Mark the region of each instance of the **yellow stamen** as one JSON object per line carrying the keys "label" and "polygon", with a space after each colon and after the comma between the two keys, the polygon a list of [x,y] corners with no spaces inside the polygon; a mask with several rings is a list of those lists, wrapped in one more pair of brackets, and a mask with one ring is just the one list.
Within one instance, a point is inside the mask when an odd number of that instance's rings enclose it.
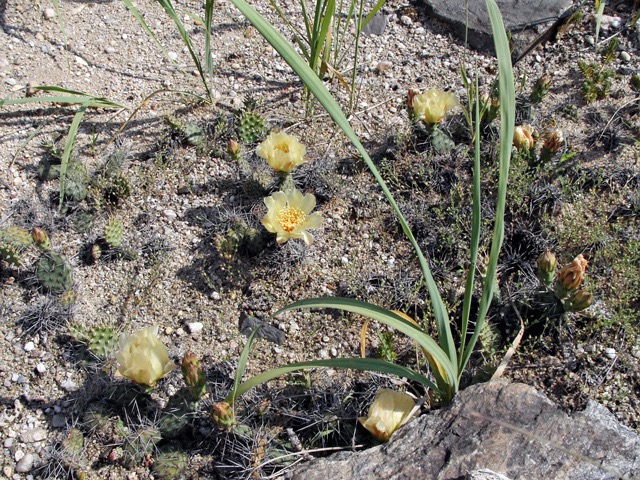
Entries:
{"label": "yellow stamen", "polygon": [[283,143],[275,146],[275,150],[277,150],[281,151],[285,153],[289,153],[289,146],[287,143]]}
{"label": "yellow stamen", "polygon": [[290,234],[295,228],[303,223],[306,217],[306,216],[300,208],[292,207],[284,207],[277,215],[277,220],[283,229],[283,230]]}

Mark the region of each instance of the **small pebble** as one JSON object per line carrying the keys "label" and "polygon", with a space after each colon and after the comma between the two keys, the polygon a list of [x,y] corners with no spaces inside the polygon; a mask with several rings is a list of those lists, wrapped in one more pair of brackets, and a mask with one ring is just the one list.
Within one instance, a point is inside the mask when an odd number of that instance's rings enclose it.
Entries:
{"label": "small pebble", "polygon": [[23,348],[24,348],[25,351],[28,352],[32,351],[35,347],[35,346],[34,342],[30,341],[26,343]]}
{"label": "small pebble", "polygon": [[166,218],[171,220],[175,220],[177,217],[177,215],[175,211],[170,209],[166,209],[162,211],[162,215]]}
{"label": "small pebble", "polygon": [[46,371],[46,366],[42,363],[38,363],[36,366],[36,371],[40,374],[44,374]]}
{"label": "small pebble", "polygon": [[56,414],[52,416],[52,421],[51,425],[55,428],[62,428],[66,426],[66,419],[64,415],[58,414]]}
{"label": "small pebble", "polygon": [[607,357],[611,359],[615,359],[617,355],[616,350],[613,348],[612,348],[608,347],[610,348],[605,348],[604,352]]}
{"label": "small pebble", "polygon": [[67,392],[74,391],[77,387],[76,383],[69,379],[65,380],[63,380],[59,385],[61,389]]}
{"label": "small pebble", "polygon": [[622,51],[620,54],[620,59],[625,62],[629,62],[631,59],[631,57],[629,53],[625,51]]}
{"label": "small pebble", "polygon": [[171,335],[173,332],[173,328],[171,327],[166,327],[164,331],[165,335]]}
{"label": "small pebble", "polygon": [[16,466],[16,472],[21,473],[25,473],[30,472],[33,467],[34,459],[33,454],[27,453],[19,460]]}
{"label": "small pebble", "polygon": [[15,85],[16,85],[17,81],[13,78],[9,77],[4,80],[5,83],[12,86]]}
{"label": "small pebble", "polygon": [[391,69],[393,65],[391,62],[387,61],[381,61],[376,65],[375,70],[376,73],[382,73]]}
{"label": "small pebble", "polygon": [[216,291],[212,291],[210,294],[210,298],[217,301],[218,300],[222,299],[221,298],[220,294]]}
{"label": "small pebble", "polygon": [[404,15],[405,16],[401,16],[400,21],[403,25],[407,26],[411,26],[413,23],[412,19],[408,16]]}
{"label": "small pebble", "polygon": [[43,13],[44,18],[48,20],[52,19],[56,17],[56,13],[55,9],[51,8],[46,8]]}
{"label": "small pebble", "polygon": [[3,444],[5,448],[9,448],[13,446],[14,439],[12,438],[9,438],[5,439]]}
{"label": "small pebble", "polygon": [[176,61],[178,57],[178,54],[174,52],[168,52],[167,55],[171,60]]}
{"label": "small pebble", "polygon": [[116,51],[114,47],[110,46],[105,48],[105,53],[110,54],[112,54]]}
{"label": "small pebble", "polygon": [[330,353],[332,357],[337,357],[338,353],[336,348],[334,347],[333,346],[330,350]]}
{"label": "small pebble", "polygon": [[204,325],[200,322],[190,322],[192,323],[187,323],[186,325],[188,329],[191,334],[195,334],[198,333],[203,330]]}
{"label": "small pebble", "polygon": [[14,455],[14,459],[17,463],[18,462],[25,456],[25,453],[21,450],[19,449],[15,451]]}
{"label": "small pebble", "polygon": [[595,39],[593,36],[589,35],[588,34],[585,38],[585,42],[589,45],[593,46],[595,43]]}
{"label": "small pebble", "polygon": [[325,349],[321,349],[319,353],[319,357],[322,359],[329,359],[330,357],[330,352]]}
{"label": "small pebble", "polygon": [[47,438],[47,431],[41,428],[36,429],[28,430],[20,435],[19,440],[24,443],[33,443],[42,441]]}

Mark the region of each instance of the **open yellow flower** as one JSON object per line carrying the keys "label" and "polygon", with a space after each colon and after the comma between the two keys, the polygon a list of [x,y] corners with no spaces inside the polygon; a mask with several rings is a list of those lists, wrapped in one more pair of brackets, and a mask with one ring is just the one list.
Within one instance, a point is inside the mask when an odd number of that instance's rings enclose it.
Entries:
{"label": "open yellow flower", "polygon": [[276,242],[281,245],[290,239],[302,238],[309,247],[313,241],[313,235],[306,230],[320,228],[322,221],[322,216],[319,212],[311,213],[316,203],[315,195],[309,194],[303,195],[297,188],[284,191],[279,191],[263,200],[268,210],[261,222],[268,231],[276,234]]}
{"label": "open yellow flower", "polygon": [[369,410],[367,417],[360,417],[358,421],[380,441],[387,441],[391,436],[408,418],[415,405],[413,398],[407,394],[387,389],[381,389],[378,393],[374,401]]}
{"label": "open yellow flower", "polygon": [[438,123],[444,118],[448,111],[459,105],[458,99],[455,94],[437,89],[430,89],[423,93],[412,96],[410,100],[415,114],[418,119],[423,121],[428,124],[434,124]]}
{"label": "open yellow flower", "polygon": [[267,160],[268,164],[277,172],[289,173],[296,167],[302,165],[305,161],[306,150],[305,146],[300,143],[296,137],[287,134],[283,132],[271,132],[265,140],[257,147],[256,152],[257,155]]}
{"label": "open yellow flower", "polygon": [[116,355],[118,366],[118,374],[131,380],[136,383],[154,387],[157,381],[178,367],[168,358],[167,349],[158,337],[158,326],[152,326],[137,331],[128,336],[123,336],[120,340],[120,348]]}

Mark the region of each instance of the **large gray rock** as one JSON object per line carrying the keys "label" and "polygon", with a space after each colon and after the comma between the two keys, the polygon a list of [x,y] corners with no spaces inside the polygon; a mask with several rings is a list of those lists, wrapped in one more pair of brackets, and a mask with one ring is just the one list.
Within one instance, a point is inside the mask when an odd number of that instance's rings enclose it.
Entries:
{"label": "large gray rock", "polygon": [[599,480],[619,478],[618,474],[633,477],[640,474],[640,437],[631,430],[619,424],[607,409],[591,402],[586,410],[569,416],[542,394],[527,385],[511,383],[502,380],[473,386],[460,393],[449,407],[420,417],[396,433],[388,443],[362,452],[341,453],[303,465],[291,474],[289,478],[309,480],[325,480],[330,479],[353,480],[387,479],[464,480],[473,470],[486,469],[511,479],[552,480]]}
{"label": "large gray rock", "polygon": [[[521,52],[528,45],[535,40],[539,33],[552,25],[561,15],[569,10],[573,4],[573,0],[495,0],[502,14],[506,30],[512,33],[512,40],[517,52]],[[493,40],[485,0],[469,0],[468,39],[469,45],[480,50],[493,50]],[[464,39],[466,19],[465,0],[423,0],[429,11],[438,18],[452,26],[452,33],[457,35],[460,39]]]}

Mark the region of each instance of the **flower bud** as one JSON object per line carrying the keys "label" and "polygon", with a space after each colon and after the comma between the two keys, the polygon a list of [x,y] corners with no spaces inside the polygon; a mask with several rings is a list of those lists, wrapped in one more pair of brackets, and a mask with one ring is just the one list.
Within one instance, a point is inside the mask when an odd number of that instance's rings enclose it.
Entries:
{"label": "flower bud", "polygon": [[528,151],[532,149],[535,142],[533,136],[533,131],[530,126],[524,125],[515,128],[514,133],[513,143],[517,150],[523,150]]}
{"label": "flower bud", "polygon": [[547,251],[540,255],[537,261],[537,275],[541,282],[548,286],[552,284],[555,275],[555,271],[557,264],[556,257],[551,251]]}
{"label": "flower bud", "polygon": [[41,250],[47,251],[51,248],[50,240],[47,233],[42,229],[38,227],[33,227],[31,234],[33,240]]}
{"label": "flower bud", "polygon": [[196,356],[189,352],[185,352],[181,365],[183,376],[186,384],[192,396],[197,400],[204,396],[206,389],[206,378],[203,370]]}
{"label": "flower bud", "polygon": [[557,289],[560,297],[565,297],[567,292],[578,289],[582,282],[588,263],[581,253],[572,262],[561,269],[556,280]]}
{"label": "flower bud", "polygon": [[232,139],[231,138],[228,142],[227,147],[227,153],[235,160],[239,159],[241,150],[238,142]]}
{"label": "flower bud", "polygon": [[415,405],[413,398],[406,393],[402,393],[387,389],[382,389],[378,393],[374,401],[369,410],[367,417],[360,417],[359,422],[380,441],[387,441],[395,431],[403,425],[408,418]]}
{"label": "flower bud", "polygon": [[219,429],[230,432],[236,424],[236,420],[235,413],[233,407],[229,403],[225,402],[220,402],[212,404],[212,419]]}
{"label": "flower bud", "polygon": [[571,295],[567,301],[563,304],[565,311],[572,312],[576,312],[581,311],[589,307],[593,302],[593,296],[587,290],[580,289],[575,292]]}

